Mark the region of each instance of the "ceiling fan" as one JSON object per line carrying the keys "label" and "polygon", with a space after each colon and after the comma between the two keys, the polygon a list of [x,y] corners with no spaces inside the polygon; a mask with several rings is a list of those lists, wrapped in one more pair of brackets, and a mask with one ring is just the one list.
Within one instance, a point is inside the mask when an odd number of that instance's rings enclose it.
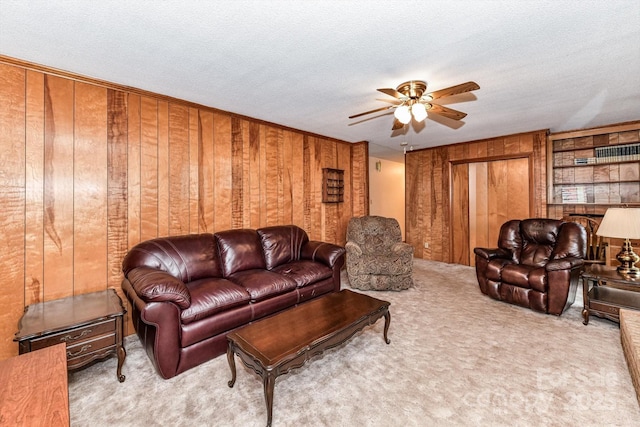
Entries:
{"label": "ceiling fan", "polygon": [[378,91],[397,99],[393,101],[393,105],[387,106],[350,116],[350,119],[385,110],[395,109],[394,113],[395,119],[391,130],[400,129],[411,121],[412,117],[417,121],[420,122],[427,118],[427,113],[434,113],[453,120],[462,120],[467,114],[441,105],[435,104],[432,101],[449,96],[455,95],[472,91],[479,89],[479,85],[471,81],[429,93],[425,93],[427,86],[426,81],[412,80],[400,84],[396,89],[388,88],[377,89]]}

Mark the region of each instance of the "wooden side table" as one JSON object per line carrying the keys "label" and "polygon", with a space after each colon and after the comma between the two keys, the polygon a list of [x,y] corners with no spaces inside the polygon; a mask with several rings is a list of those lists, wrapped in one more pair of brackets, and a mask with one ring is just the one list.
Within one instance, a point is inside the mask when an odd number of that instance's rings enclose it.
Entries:
{"label": "wooden side table", "polygon": [[123,318],[126,311],[121,300],[113,288],[98,292],[84,294],[27,306],[19,322],[19,330],[15,335],[14,341],[18,342],[20,354],[66,342],[67,366],[69,370],[74,370],[115,353],[118,357],[117,378],[122,383],[126,378],[121,372],[126,355],[126,351],[123,345],[124,325]]}
{"label": "wooden side table", "polygon": [[582,273],[583,285],[583,297],[584,307],[582,312],[583,318],[583,324],[588,325],[590,313],[591,314],[614,321],[619,323],[619,312],[620,308],[624,308],[636,310],[640,310],[640,278],[625,277],[618,273],[615,267],[610,267],[596,264],[589,267]]}

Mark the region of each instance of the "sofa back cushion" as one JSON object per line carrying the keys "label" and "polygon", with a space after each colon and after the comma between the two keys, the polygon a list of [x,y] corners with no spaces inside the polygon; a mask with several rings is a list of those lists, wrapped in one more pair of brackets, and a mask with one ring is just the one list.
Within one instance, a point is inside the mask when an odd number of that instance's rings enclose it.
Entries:
{"label": "sofa back cushion", "polygon": [[236,229],[223,231],[214,234],[220,256],[221,265],[224,278],[236,272],[254,269],[265,269],[266,266],[260,238],[256,230],[250,229]]}
{"label": "sofa back cushion", "polygon": [[280,265],[295,261],[300,260],[301,249],[309,240],[307,233],[296,225],[286,225],[284,226],[275,226],[262,228],[257,230],[260,237],[265,259],[267,269],[270,270]]}
{"label": "sofa back cushion", "polygon": [[186,283],[203,278],[212,277],[222,277],[222,272],[213,235],[209,233],[196,234],[158,238],[145,241],[136,245],[128,252],[123,261],[123,271],[125,276],[133,269],[139,267],[147,267],[164,271]]}

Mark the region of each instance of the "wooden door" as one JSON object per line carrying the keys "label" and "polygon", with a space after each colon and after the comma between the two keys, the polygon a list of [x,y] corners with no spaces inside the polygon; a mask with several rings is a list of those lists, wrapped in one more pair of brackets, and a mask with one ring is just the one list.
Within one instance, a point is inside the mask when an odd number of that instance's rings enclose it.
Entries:
{"label": "wooden door", "polygon": [[531,214],[531,200],[530,163],[528,157],[481,162],[456,164],[452,168],[452,262],[465,265],[475,265],[473,247],[496,247],[501,225],[508,220],[529,218]]}

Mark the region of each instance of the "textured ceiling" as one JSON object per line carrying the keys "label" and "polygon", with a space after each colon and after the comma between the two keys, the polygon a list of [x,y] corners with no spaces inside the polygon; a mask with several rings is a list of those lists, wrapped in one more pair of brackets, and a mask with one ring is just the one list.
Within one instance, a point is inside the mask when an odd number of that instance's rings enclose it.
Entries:
{"label": "textured ceiling", "polygon": [[[100,79],[180,98],[212,107],[351,142],[370,141],[370,155],[397,160],[402,158],[401,142],[421,148],[548,128],[556,132],[640,119],[640,0],[576,0],[320,1],[68,1],[22,1],[0,0],[0,54]],[[375,90],[413,79],[428,81],[428,92],[468,81],[476,81],[482,88],[470,94],[446,98],[441,103],[469,114],[461,124],[433,117],[406,132],[391,132],[392,114],[366,120],[348,120],[348,116],[387,105],[391,98]]]}

